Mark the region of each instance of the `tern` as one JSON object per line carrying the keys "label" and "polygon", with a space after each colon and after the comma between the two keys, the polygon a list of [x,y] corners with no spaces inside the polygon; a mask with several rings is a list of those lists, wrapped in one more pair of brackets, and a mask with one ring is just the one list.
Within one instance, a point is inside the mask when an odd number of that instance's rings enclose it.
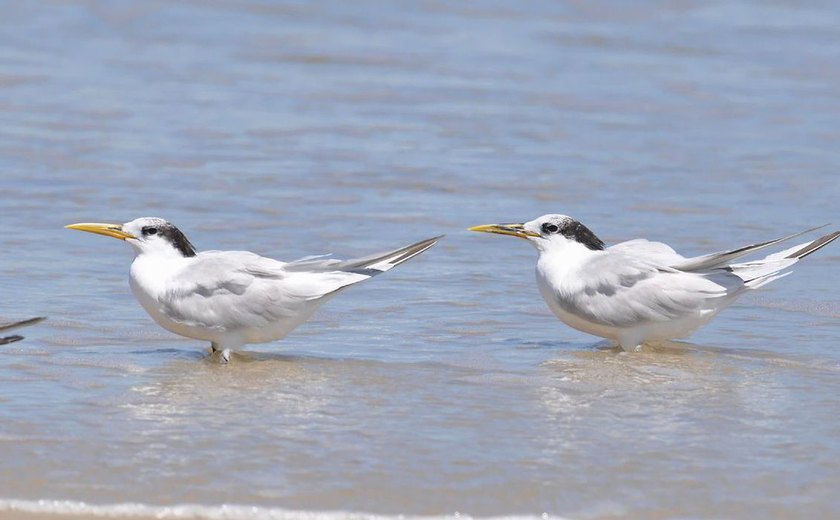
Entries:
{"label": "tern", "polygon": [[625,350],[639,350],[642,346],[685,337],[706,323],[742,294],[789,274],[786,270],[798,261],[824,247],[840,236],[840,230],[751,262],[731,263],[739,258],[821,228],[815,228],[774,240],[686,259],[665,243],[638,239],[622,242],[609,247],[582,223],[566,215],[548,214],[526,223],[480,225],[469,230],[507,235],[527,239],[539,252],[536,275],[539,291],[549,307],[560,320],[572,328],[610,340]]}
{"label": "tern", "polygon": [[177,227],[161,218],[143,217],[124,224],[77,223],[65,227],[121,239],[131,245],[135,253],[129,276],[131,290],[142,306],[159,325],[175,334],[211,342],[211,354],[220,354],[222,363],[229,361],[231,350],[246,344],[270,342],[281,338],[305,321],[321,306],[345,288],[389,270],[411,259],[432,247],[441,237],[432,238],[388,252],[346,261],[315,256],[289,262],[283,262],[245,251],[198,251]]}
{"label": "tern", "polygon": [[[5,333],[14,329],[35,324],[43,321],[46,317],[38,317],[16,322],[0,325],[0,333]],[[0,337],[0,345],[4,345],[10,343],[24,339],[23,336],[17,335]]]}

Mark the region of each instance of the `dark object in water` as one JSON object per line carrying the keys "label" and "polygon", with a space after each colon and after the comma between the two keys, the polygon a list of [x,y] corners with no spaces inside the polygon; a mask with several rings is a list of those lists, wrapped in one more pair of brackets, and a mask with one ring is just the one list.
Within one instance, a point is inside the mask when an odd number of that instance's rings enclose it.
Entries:
{"label": "dark object in water", "polygon": [[[38,317],[11,323],[0,325],[0,332],[6,332],[21,327],[32,325],[43,321],[46,317]],[[0,337],[0,345],[3,345],[15,342],[24,339],[23,336],[17,335],[12,335],[10,336]]]}

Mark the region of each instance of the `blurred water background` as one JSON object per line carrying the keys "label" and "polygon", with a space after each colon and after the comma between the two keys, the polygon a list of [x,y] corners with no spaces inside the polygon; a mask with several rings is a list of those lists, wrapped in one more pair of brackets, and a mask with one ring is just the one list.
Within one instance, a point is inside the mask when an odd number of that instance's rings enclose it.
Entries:
{"label": "blurred water background", "polygon": [[[598,340],[561,325],[540,300],[533,277],[534,252],[524,241],[465,232],[468,225],[529,220],[543,213],[566,213],[583,221],[609,243],[642,236],[665,241],[687,256],[738,246],[833,221],[837,226],[840,195],[840,6],[833,2],[466,2],[66,1],[4,3],[0,34],[0,181],[2,318],[50,317],[0,355],[0,517],[57,517],[75,511],[86,515],[231,518],[346,517],[358,512],[386,515],[560,516],[570,518],[824,518],[840,516],[840,276],[840,250],[834,245],[798,265],[795,274],[739,301],[682,345],[630,355],[598,348]],[[200,249],[247,249],[285,260],[332,251],[339,257],[360,256],[446,232],[447,239],[422,257],[338,297],[282,342],[251,347],[227,367],[208,363],[204,344],[171,335],[154,325],[131,295],[126,281],[131,248],[114,240],[63,230],[62,225],[82,221],[124,222],[140,216],[163,216],[178,225]]]}

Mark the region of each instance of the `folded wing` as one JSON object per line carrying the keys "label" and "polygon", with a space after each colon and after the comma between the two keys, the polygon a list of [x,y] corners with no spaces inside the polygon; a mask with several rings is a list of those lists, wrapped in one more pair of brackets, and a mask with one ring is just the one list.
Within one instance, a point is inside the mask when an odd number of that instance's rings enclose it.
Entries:
{"label": "folded wing", "polygon": [[709,305],[709,300],[724,297],[739,289],[743,282],[727,272],[715,277],[685,272],[643,261],[629,255],[619,254],[610,254],[595,258],[582,267],[575,277],[579,284],[568,288],[568,293],[560,295],[560,303],[566,310],[594,323],[614,327],[625,327],[648,321],[658,322],[676,319],[692,313],[713,309],[717,305]]}

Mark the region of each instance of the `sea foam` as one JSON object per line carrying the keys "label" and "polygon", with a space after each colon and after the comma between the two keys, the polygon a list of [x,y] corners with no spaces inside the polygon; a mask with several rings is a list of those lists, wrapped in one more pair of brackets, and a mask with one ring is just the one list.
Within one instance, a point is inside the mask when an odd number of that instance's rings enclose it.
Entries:
{"label": "sea foam", "polygon": [[[456,512],[451,514],[435,516],[403,515],[384,515],[359,512],[335,511],[311,511],[241,505],[206,505],[190,504],[168,505],[153,505],[137,503],[104,504],[100,505],[77,501],[0,499],[0,513],[24,513],[58,517],[79,516],[99,518],[112,518],[212,520],[380,520],[469,520],[476,517]],[[521,515],[481,517],[496,520],[562,520],[558,517],[542,513],[542,515]]]}

